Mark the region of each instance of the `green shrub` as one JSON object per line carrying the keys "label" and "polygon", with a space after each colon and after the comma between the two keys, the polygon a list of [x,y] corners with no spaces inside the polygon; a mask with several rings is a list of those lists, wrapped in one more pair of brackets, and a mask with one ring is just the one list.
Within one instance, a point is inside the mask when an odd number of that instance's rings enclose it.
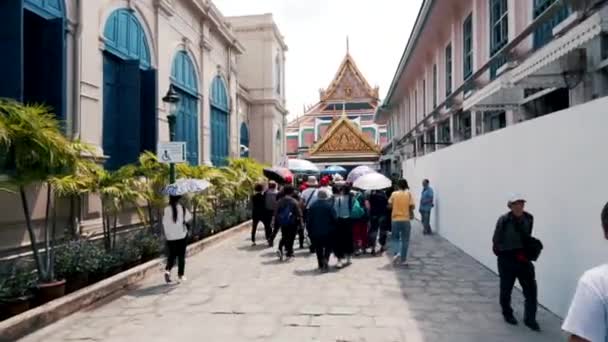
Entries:
{"label": "green shrub", "polygon": [[142,231],[133,238],[135,239],[131,242],[141,251],[141,258],[145,260],[149,260],[158,256],[162,253],[163,249],[163,245],[159,237],[146,231]]}
{"label": "green shrub", "polygon": [[100,247],[89,241],[84,239],[71,241],[56,251],[55,262],[55,268],[58,278],[63,279],[69,279],[79,275],[93,273],[99,270],[104,252]]}
{"label": "green shrub", "polygon": [[9,275],[0,277],[0,301],[20,298],[28,296],[30,294],[30,290],[37,282],[36,274],[31,270],[19,267],[14,267],[12,272]]}

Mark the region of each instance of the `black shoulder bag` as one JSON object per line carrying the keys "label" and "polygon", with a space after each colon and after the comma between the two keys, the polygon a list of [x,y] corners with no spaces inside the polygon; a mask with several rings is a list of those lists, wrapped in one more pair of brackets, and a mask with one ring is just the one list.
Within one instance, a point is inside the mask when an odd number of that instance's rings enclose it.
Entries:
{"label": "black shoulder bag", "polygon": [[527,259],[531,261],[536,261],[539,257],[543,248],[543,245],[541,241],[530,234],[527,234],[521,230],[521,227],[517,224],[515,224],[516,229],[520,235],[522,239],[522,243],[524,248],[524,253]]}

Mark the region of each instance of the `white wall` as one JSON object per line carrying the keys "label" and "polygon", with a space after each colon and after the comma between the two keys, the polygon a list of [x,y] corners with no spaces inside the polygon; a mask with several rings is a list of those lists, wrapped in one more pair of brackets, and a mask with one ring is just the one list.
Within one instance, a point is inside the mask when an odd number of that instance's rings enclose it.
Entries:
{"label": "white wall", "polygon": [[600,211],[608,199],[608,162],[606,134],[608,97],[563,111],[522,123],[460,143],[423,157],[403,162],[404,174],[419,199],[422,178],[429,178],[436,193],[437,202],[433,218],[440,234],[488,267],[496,272],[496,261],[491,249],[491,241],[497,217],[508,210],[506,204],[509,192],[523,193],[528,198],[527,210],[535,216],[534,235],[543,241],[545,249],[536,264],[540,303],[558,315],[565,316],[578,279],[584,270],[608,261],[608,242],[604,240],[600,225]]}

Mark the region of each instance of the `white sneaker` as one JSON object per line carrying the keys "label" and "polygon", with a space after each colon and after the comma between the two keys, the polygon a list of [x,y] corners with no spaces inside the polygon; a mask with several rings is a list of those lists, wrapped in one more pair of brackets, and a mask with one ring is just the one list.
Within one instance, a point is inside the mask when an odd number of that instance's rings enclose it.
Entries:
{"label": "white sneaker", "polygon": [[169,271],[165,271],[164,276],[165,282],[168,284],[172,282],[171,277],[171,272]]}
{"label": "white sneaker", "polygon": [[346,265],[350,265],[352,263],[351,259],[353,258],[349,255],[347,256],[346,257]]}
{"label": "white sneaker", "polygon": [[337,262],[336,267],[338,268],[342,268],[344,265],[341,259],[340,258]]}
{"label": "white sneaker", "polygon": [[396,254],[398,255],[393,256],[392,261],[393,264],[397,264],[400,263],[401,256],[399,255],[401,254]]}
{"label": "white sneaker", "polygon": [[187,281],[187,278],[184,276],[180,276],[182,277],[178,277],[178,283],[183,283]]}

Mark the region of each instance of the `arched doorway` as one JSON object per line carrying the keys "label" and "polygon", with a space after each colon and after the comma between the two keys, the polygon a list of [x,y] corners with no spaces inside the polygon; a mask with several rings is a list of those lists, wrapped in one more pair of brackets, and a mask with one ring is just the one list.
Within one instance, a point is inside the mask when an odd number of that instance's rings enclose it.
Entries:
{"label": "arched doorway", "polygon": [[249,157],[249,130],[247,125],[244,121],[241,125],[240,130],[240,140],[241,152],[240,156],[243,157]]}
{"label": "arched doorway", "polygon": [[0,4],[0,31],[2,35],[0,39],[0,97],[12,98],[24,102],[40,103],[48,105],[61,121],[66,118],[66,59],[66,31],[65,8],[64,0],[2,0]]}
{"label": "arched doorway", "polygon": [[198,140],[198,91],[196,71],[193,63],[186,51],[179,51],[174,58],[172,66],[171,81],[180,97],[179,110],[177,114],[176,131],[176,137],[177,141],[186,141],[187,159],[190,165],[199,165]]}
{"label": "arched doorway", "polygon": [[156,91],[156,71],[151,66],[149,46],[143,28],[131,9],[117,9],[107,19],[104,30],[105,46],[103,54],[103,153],[109,157],[105,166],[111,170],[136,161],[140,153],[146,150],[155,151],[157,138]]}
{"label": "arched doorway", "polygon": [[227,165],[227,160],[229,153],[229,100],[225,83],[219,74],[212,82],[210,99],[211,113],[211,160],[214,166],[222,166]]}

